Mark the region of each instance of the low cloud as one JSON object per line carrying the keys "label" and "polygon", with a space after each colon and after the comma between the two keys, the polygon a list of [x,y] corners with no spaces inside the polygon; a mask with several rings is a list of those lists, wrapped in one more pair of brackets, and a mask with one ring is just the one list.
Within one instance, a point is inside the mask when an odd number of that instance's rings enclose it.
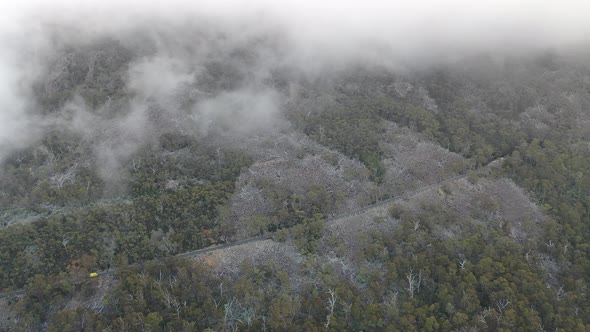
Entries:
{"label": "low cloud", "polygon": [[[317,1],[223,0],[211,2],[173,0],[162,2],[99,0],[79,2],[71,0],[25,0],[6,4],[0,24],[0,160],[16,148],[24,147],[40,137],[44,129],[58,123],[76,131],[95,132],[109,126],[117,134],[99,144],[98,158],[114,169],[147,140],[151,141],[159,133],[150,120],[153,112],[189,116],[202,134],[210,131],[212,123],[242,133],[271,126],[281,102],[280,94],[267,80],[278,67],[320,77],[326,68],[346,67],[352,63],[365,63],[396,68],[404,65],[421,66],[480,53],[510,55],[548,49],[565,50],[588,47],[590,2],[574,0],[555,1],[463,0],[439,1]],[[57,115],[48,114],[35,102],[34,87],[70,48],[85,47],[104,39],[114,40],[129,52],[129,61],[123,65],[123,88],[130,100],[114,105],[90,106],[81,99],[84,91],[74,91]],[[79,66],[80,81],[90,76],[83,68],[98,63],[95,58],[81,56],[62,66]],[[92,74],[107,79],[111,73],[100,73],[95,69]],[[69,121],[62,117],[70,111]],[[193,128],[180,124],[181,129]],[[73,92],[63,88],[63,93]]]}
{"label": "low cloud", "polygon": [[203,135],[207,135],[210,129],[213,127],[243,135],[255,132],[263,132],[271,129],[276,124],[274,120],[277,114],[279,106],[279,97],[277,93],[270,89],[259,91],[245,89],[234,91],[221,93],[216,97],[204,100],[195,105],[192,115],[192,119],[196,122],[200,132]]}
{"label": "low cloud", "polygon": [[147,58],[132,64],[129,70],[128,88],[136,94],[136,97],[145,101],[152,99],[161,104],[166,104],[171,101],[169,99],[180,93],[183,86],[190,85],[194,80],[194,75],[191,68],[187,68],[187,64],[180,60],[167,57],[157,57],[153,58]]}

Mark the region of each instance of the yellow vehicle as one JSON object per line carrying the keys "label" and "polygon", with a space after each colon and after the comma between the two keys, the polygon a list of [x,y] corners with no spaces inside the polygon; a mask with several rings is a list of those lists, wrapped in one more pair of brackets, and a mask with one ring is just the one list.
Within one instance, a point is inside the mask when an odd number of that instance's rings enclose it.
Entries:
{"label": "yellow vehicle", "polygon": [[97,272],[93,272],[89,274],[90,279],[91,278],[94,278],[98,276],[98,273]]}

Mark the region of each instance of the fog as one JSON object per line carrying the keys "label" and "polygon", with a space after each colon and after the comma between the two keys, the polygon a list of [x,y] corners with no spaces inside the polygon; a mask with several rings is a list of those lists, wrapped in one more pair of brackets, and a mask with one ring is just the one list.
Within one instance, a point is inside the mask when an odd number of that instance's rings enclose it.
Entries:
{"label": "fog", "polygon": [[586,41],[590,26],[587,17],[590,7],[588,1],[578,0],[550,1],[520,0],[489,0],[471,1],[465,0],[369,1],[280,1],[260,0],[246,1],[232,0],[204,1],[172,0],[159,3],[134,0],[121,1],[109,0],[102,1],[94,0],[82,2],[69,0],[27,0],[9,3],[1,29],[12,33],[25,30],[40,24],[62,24],[76,29],[75,37],[98,33],[113,33],[139,25],[165,22],[169,24],[209,20],[213,24],[225,25],[240,32],[248,23],[264,30],[270,26],[281,26],[302,52],[314,53],[314,49],[324,54],[335,55],[340,51],[359,52],[358,48],[370,48],[377,45],[391,49],[394,54],[414,55],[428,51],[445,55],[483,50],[492,50],[531,47],[564,47]]}
{"label": "fog", "polygon": [[[0,159],[13,150],[28,145],[50,127],[61,126],[98,138],[95,157],[107,166],[105,173],[110,173],[143,143],[151,139],[146,133],[153,130],[147,120],[150,110],[172,113],[186,112],[195,126],[181,125],[178,130],[194,130],[205,136],[214,121],[240,133],[268,127],[281,102],[277,92],[263,84],[274,67],[289,66],[309,75],[320,75],[325,68],[342,68],[352,63],[366,63],[396,68],[407,66],[423,66],[442,61],[454,61],[470,55],[485,53],[501,56],[546,50],[565,51],[588,47],[590,2],[584,1],[483,0],[479,1],[285,1],[253,0],[189,1],[171,0],[156,4],[144,1],[93,0],[82,3],[78,1],[8,0],[3,9],[3,19],[0,23]],[[122,75],[125,91],[132,96],[123,115],[116,119],[94,115],[96,110],[77,95],[60,107],[58,120],[40,112],[33,90],[34,83],[57,74],[50,69],[69,46],[90,44],[105,37],[116,40],[135,52]],[[221,59],[233,63],[231,77],[221,93],[208,91],[202,83],[216,80],[204,70],[204,64]],[[236,51],[253,53],[236,60],[229,54]],[[188,98],[194,103],[187,110],[183,103]],[[119,106],[106,104],[104,113]],[[106,132],[113,136],[99,138]]]}

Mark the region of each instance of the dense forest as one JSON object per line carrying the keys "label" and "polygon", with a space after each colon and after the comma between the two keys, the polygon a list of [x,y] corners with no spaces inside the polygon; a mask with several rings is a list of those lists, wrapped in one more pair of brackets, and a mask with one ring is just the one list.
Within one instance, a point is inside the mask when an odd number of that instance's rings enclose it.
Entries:
{"label": "dense forest", "polygon": [[[0,299],[0,330],[15,331],[461,331],[590,331],[590,64],[587,59],[547,50],[534,55],[497,58],[482,56],[405,71],[368,64],[358,64],[311,77],[282,64],[260,72],[268,53],[277,52],[274,39],[254,38],[236,47],[225,46],[226,38],[218,35],[219,52],[201,56],[194,79],[176,79],[174,89],[139,85],[130,77],[150,66],[165,67],[149,47],[139,48],[127,39],[102,38],[92,43],[62,46],[32,89],[38,116],[52,120],[34,143],[12,149],[0,162],[0,293],[6,294],[23,289],[24,293]],[[257,241],[187,258],[176,256],[189,251],[253,238]],[[196,51],[168,45],[193,57]],[[377,212],[380,202],[399,197]]]}

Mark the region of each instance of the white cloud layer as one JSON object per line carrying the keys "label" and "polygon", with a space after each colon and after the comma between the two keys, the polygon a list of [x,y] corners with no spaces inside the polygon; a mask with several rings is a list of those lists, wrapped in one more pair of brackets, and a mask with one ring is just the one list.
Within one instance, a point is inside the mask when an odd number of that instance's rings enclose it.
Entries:
{"label": "white cloud layer", "polygon": [[[34,135],[38,124],[26,113],[30,105],[31,82],[55,42],[53,33],[59,31],[62,39],[80,42],[104,35],[118,36],[134,29],[166,29],[164,36],[174,36],[178,30],[179,41],[164,39],[162,43],[184,43],[182,27],[196,24],[199,28],[222,27],[228,38],[236,41],[245,36],[263,31],[277,32],[289,47],[285,60],[269,57],[267,62],[286,61],[311,71],[325,64],[341,64],[350,61],[372,61],[390,65],[400,61],[420,63],[434,59],[454,58],[480,52],[495,52],[500,55],[548,48],[565,49],[590,45],[590,1],[576,0],[424,0],[404,1],[350,0],[328,1],[306,0],[279,1],[265,0],[230,0],[202,1],[177,0],[157,1],[133,0],[4,0],[0,6],[2,17],[0,21],[0,157],[10,149],[27,143]],[[174,97],[174,90],[193,81],[195,67],[185,68],[185,55],[167,54],[163,45],[156,58],[140,59],[131,69],[128,87],[142,98]],[[211,114],[211,107],[236,99],[242,92],[231,93],[199,106]],[[269,102],[263,105],[246,98],[246,104],[269,110],[275,102],[272,94],[264,93],[262,99]],[[177,45],[173,49],[177,51],[183,49]]]}
{"label": "white cloud layer", "polygon": [[136,23],[140,20],[189,21],[203,15],[219,22],[235,22],[240,20],[264,17],[282,22],[293,35],[303,43],[311,41],[330,44],[364,40],[386,43],[393,47],[413,46],[438,44],[447,45],[480,45],[492,43],[518,43],[556,45],[586,41],[590,30],[590,22],[587,18],[590,11],[590,2],[582,0],[438,0],[390,1],[365,0],[317,1],[312,0],[284,1],[258,0],[227,0],[205,1],[176,0],[160,1],[126,0],[90,0],[86,1],[64,0],[8,0],[3,9],[3,18],[0,29],[10,31],[21,30],[24,24],[53,21],[81,25],[83,29],[116,30]]}

